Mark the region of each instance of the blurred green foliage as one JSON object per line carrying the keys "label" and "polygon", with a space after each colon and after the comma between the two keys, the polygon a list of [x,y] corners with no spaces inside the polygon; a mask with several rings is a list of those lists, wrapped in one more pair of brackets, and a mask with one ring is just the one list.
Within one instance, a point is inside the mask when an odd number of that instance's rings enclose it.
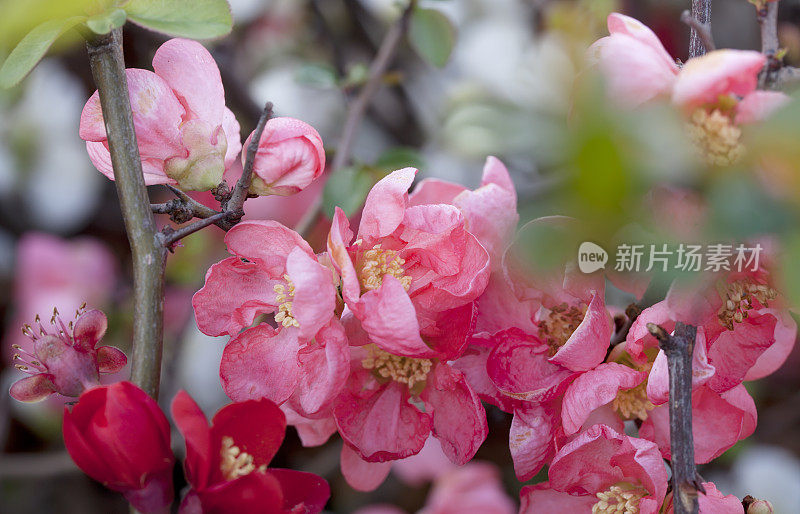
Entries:
{"label": "blurred green foliage", "polygon": [[435,9],[415,8],[412,14],[408,35],[411,45],[420,56],[435,67],[443,67],[448,61],[455,44],[456,34],[455,28],[447,16]]}

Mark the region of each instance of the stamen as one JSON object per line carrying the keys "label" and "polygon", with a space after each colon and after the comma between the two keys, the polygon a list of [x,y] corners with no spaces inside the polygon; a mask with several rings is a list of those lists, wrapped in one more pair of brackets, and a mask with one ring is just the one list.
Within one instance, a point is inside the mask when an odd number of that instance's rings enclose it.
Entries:
{"label": "stamen", "polygon": [[385,378],[390,378],[395,381],[407,385],[409,389],[413,389],[415,385],[424,382],[434,363],[429,359],[419,359],[394,355],[387,352],[375,346],[369,347],[369,356],[361,361],[364,369],[372,370],[379,376]]}
{"label": "stamen", "polygon": [[647,419],[648,415],[648,411],[654,409],[654,406],[647,397],[646,390],[647,381],[643,381],[642,383],[633,388],[625,390],[620,390],[612,403],[612,408],[619,412],[622,417],[628,420],[639,419],[643,421]]}
{"label": "stamen", "polygon": [[608,490],[596,493],[598,502],[593,505],[592,510],[592,514],[635,514],[639,512],[639,504],[641,500],[647,493],[640,488],[634,489],[624,488],[618,485],[613,485]]}
{"label": "stamen", "polygon": [[565,302],[552,308],[546,318],[538,322],[540,335],[550,348],[549,355],[552,356],[564,345],[583,320],[586,310],[586,306],[568,306]]}
{"label": "stamen", "polygon": [[266,465],[263,465],[258,468],[255,467],[253,456],[240,450],[234,443],[233,439],[227,435],[222,438],[220,468],[224,477],[228,480],[233,480],[241,476],[249,474],[257,469],[262,472],[266,470]]}
{"label": "stamen", "polygon": [[745,149],[741,142],[741,130],[734,123],[731,117],[716,109],[710,112],[701,108],[694,112],[688,125],[688,133],[695,147],[703,158],[709,165],[718,166],[727,166],[736,162],[744,155]]}
{"label": "stamen", "polygon": [[383,277],[388,274],[398,279],[406,291],[408,291],[412,281],[412,277],[405,275],[403,266],[405,262],[395,250],[384,250],[379,243],[371,249],[366,251],[362,257],[359,275],[363,288],[367,290],[373,290],[379,288],[382,284]]}
{"label": "stamen", "polygon": [[[748,316],[750,310],[757,307],[768,307],[769,302],[777,298],[777,291],[767,285],[754,283],[749,281],[736,281],[721,287],[719,293],[723,303],[718,312],[718,317],[721,324],[729,330],[734,330],[734,323],[742,323]],[[754,300],[759,303],[754,305]]]}
{"label": "stamen", "polygon": [[285,328],[290,326],[299,327],[299,322],[292,316],[292,301],[294,297],[295,287],[287,273],[282,276],[286,282],[286,287],[282,284],[274,284],[273,289],[276,293],[276,303],[278,303],[278,311],[275,315],[275,321],[282,324]]}

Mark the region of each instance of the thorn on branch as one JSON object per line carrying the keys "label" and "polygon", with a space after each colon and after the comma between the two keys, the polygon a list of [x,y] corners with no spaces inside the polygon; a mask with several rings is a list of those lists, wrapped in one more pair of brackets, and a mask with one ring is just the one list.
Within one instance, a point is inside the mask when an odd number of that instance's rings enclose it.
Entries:
{"label": "thorn on branch", "polygon": [[684,10],[681,15],[680,20],[694,31],[697,35],[706,52],[710,52],[716,49],[711,30],[710,23],[703,23],[691,14],[690,10]]}

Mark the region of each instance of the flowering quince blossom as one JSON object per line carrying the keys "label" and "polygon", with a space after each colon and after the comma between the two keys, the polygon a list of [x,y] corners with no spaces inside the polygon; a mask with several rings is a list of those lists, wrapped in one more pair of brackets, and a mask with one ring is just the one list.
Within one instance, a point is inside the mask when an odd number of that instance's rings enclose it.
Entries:
{"label": "flowering quince blossom", "polygon": [[668,475],[660,454],[655,444],[647,440],[631,437],[618,432],[605,425],[599,424],[589,428],[559,450],[551,462],[549,472],[549,487],[541,484],[524,488],[521,493],[522,513],[546,511],[545,505],[555,508],[574,507],[584,509],[590,508],[593,513],[609,513],[616,512],[654,514],[658,512],[666,496]]}
{"label": "flowering quince blossom", "polygon": [[[225,169],[231,166],[241,149],[240,128],[233,114],[225,105],[224,91],[218,68],[209,52],[199,43],[184,39],[172,39],[162,44],[153,57],[153,72],[140,69],[127,69],[126,74],[135,130],[146,184],[173,184],[187,190],[207,190],[221,183]],[[95,92],[84,107],[81,118],[79,135],[86,143],[90,159],[98,170],[112,180],[114,176],[98,92]]]}
{"label": "flowering quince blossom", "polygon": [[157,403],[138,387],[128,382],[119,382],[109,386],[95,387],[84,392],[72,408],[64,407],[63,434],[66,448],[75,463],[89,476],[111,489],[123,493],[126,499],[139,511],[145,513],[167,513],[173,498],[172,473],[175,460],[171,450],[169,423]]}
{"label": "flowering quince blossom", "polygon": [[86,389],[99,385],[99,374],[104,373],[116,373],[126,365],[127,359],[123,352],[111,346],[97,346],[106,331],[107,321],[105,314],[98,310],[85,311],[85,304],[76,314],[76,320],[65,324],[55,309],[50,321],[52,328],[47,331],[37,314],[34,326],[26,324],[21,330],[31,341],[33,347],[27,350],[17,343],[13,344],[15,368],[29,375],[15,382],[10,389],[11,396],[20,401],[27,402],[41,401],[56,392],[64,396],[78,397]]}
{"label": "flowering quince blossom", "polygon": [[[279,117],[268,120],[260,139],[253,166],[254,175],[249,192],[261,195],[292,195],[306,188],[324,172],[326,162],[322,139],[316,130],[308,124],[293,118]],[[252,135],[247,138],[244,146],[248,148]],[[243,165],[246,156],[243,152],[242,159]]]}
{"label": "flowering quince blossom", "polygon": [[609,36],[600,39],[590,48],[590,54],[606,77],[611,97],[621,106],[632,108],[657,98],[671,98],[672,102],[687,113],[690,137],[709,164],[723,166],[736,162],[744,153],[739,125],[760,121],[788,101],[788,96],[780,92],[756,91],[757,78],[766,61],[766,56],[756,51],[726,49],[715,51],[690,59],[680,68],[670,56],[654,33],[639,21],[618,13],[611,13],[608,18]]}
{"label": "flowering quince blossom", "polygon": [[245,401],[227,405],[217,412],[209,425],[203,412],[186,392],[180,391],[172,401],[172,416],[186,442],[185,472],[191,488],[182,501],[180,512],[205,514],[235,512],[247,514],[264,513],[317,513],[322,510],[330,495],[330,489],[326,481],[314,474],[285,469],[267,468],[283,441],[286,426],[285,417],[277,405],[266,399]]}
{"label": "flowering quince blossom", "polygon": [[[235,255],[212,266],[207,273],[204,287],[195,294],[193,301],[197,323],[201,331],[212,336],[229,335],[234,336],[224,350],[220,370],[223,387],[230,398],[235,401],[265,397],[280,404],[292,397],[292,405],[302,414],[316,413],[341,390],[349,370],[348,342],[341,323],[335,318],[336,294],[331,269],[322,263],[299,234],[276,222],[255,220],[240,223],[228,232],[225,239],[229,251]],[[260,314],[275,313],[276,329],[265,323],[249,328]]]}

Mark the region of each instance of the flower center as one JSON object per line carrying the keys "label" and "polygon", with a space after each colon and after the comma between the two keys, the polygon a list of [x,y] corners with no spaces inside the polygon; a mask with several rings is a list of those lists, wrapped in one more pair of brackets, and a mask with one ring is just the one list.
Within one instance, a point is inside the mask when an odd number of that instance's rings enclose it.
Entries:
{"label": "flower center", "polygon": [[596,495],[599,501],[592,506],[592,514],[610,514],[614,513],[621,514],[635,514],[639,512],[639,504],[642,497],[646,495],[646,492],[640,489],[633,489],[623,483],[623,486],[617,485],[611,486],[608,490],[596,493]]}
{"label": "flower center", "polygon": [[[35,343],[40,338],[46,336],[56,336],[63,340],[66,345],[70,346],[74,346],[73,332],[74,322],[70,320],[66,325],[61,318],[57,309],[55,306],[49,323],[56,329],[52,332],[45,329],[42,323],[41,318],[37,313],[34,319],[35,327],[27,323],[23,324],[22,329],[22,333]],[[47,366],[42,363],[36,354],[25,350],[18,344],[11,344],[12,348],[15,352],[13,356],[14,366],[20,371],[30,374],[42,373],[47,371]],[[76,312],[75,319],[77,319],[87,310],[85,301]]]}
{"label": "flower center", "polygon": [[220,455],[221,456],[220,469],[223,475],[226,480],[233,480],[239,477],[249,474],[257,469],[262,472],[266,470],[266,464],[256,468],[253,456],[240,450],[239,447],[235,446],[232,438],[228,436],[223,436],[222,441]]}
{"label": "flower center", "polygon": [[299,322],[292,316],[292,301],[294,297],[295,289],[294,285],[288,274],[284,274],[283,277],[287,285],[279,284],[274,285],[273,289],[276,293],[276,303],[278,303],[278,311],[275,315],[275,321],[282,324],[285,328],[290,326],[299,327]]}
{"label": "flower center", "polygon": [[429,359],[421,359],[399,356],[391,354],[375,346],[369,347],[369,356],[362,360],[362,366],[366,369],[371,370],[380,377],[385,378],[390,378],[395,381],[407,385],[410,390],[417,384],[424,382],[432,367],[433,362]]}
{"label": "flower center", "polygon": [[382,249],[380,243],[364,253],[362,259],[362,263],[359,275],[362,286],[367,290],[373,290],[379,288],[385,275],[390,275],[398,279],[407,292],[409,288],[412,280],[411,276],[405,276],[403,267],[405,260],[401,258],[395,250]]}
{"label": "flower center", "polygon": [[710,112],[702,108],[694,111],[688,125],[688,133],[697,150],[709,165],[718,166],[727,166],[736,162],[744,155],[744,145],[740,142],[741,136],[741,130],[734,123],[730,116],[723,114],[718,108]]}
{"label": "flower center", "polygon": [[633,388],[625,390],[620,390],[611,405],[623,418],[631,420],[635,419],[646,420],[648,416],[648,411],[652,410],[654,406],[647,397],[646,390],[647,381],[643,381],[642,383]]}
{"label": "flower center", "polygon": [[[748,311],[759,306],[768,306],[768,302],[777,298],[777,292],[772,288],[763,284],[757,284],[746,281],[738,281],[727,284],[726,288],[720,291],[720,295],[723,301],[723,303],[718,312],[718,318],[721,324],[729,330],[734,330],[734,323],[740,323],[748,317]],[[754,305],[753,300],[755,300],[761,305]]]}
{"label": "flower center", "polygon": [[550,348],[549,355],[552,356],[564,345],[583,320],[586,310],[586,306],[576,307],[563,303],[552,308],[549,314],[542,320],[538,322],[540,334],[546,343]]}

